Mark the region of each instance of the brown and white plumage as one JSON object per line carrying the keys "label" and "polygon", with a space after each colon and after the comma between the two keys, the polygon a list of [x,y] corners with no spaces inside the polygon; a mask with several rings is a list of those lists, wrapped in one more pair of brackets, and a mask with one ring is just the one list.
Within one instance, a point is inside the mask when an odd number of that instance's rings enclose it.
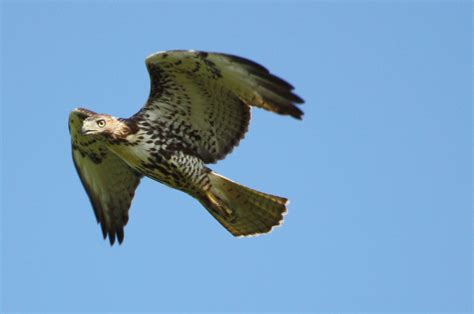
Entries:
{"label": "brown and white plumage", "polygon": [[292,86],[252,61],[240,57],[223,54],[192,51],[167,51],[149,56],[145,61],[152,81],[149,99],[143,108],[129,119],[120,119],[105,115],[99,115],[85,109],[77,109],[71,112],[69,120],[74,162],[104,233],[113,245],[116,236],[121,243],[123,239],[123,226],[128,222],[128,209],[141,176],[146,176],[183,191],[198,199],[220,223],[236,236],[266,233],[281,222],[286,211],[287,199],[256,191],[238,184],[211,171],[204,165],[224,158],[242,139],[248,128],[251,106],[261,107],[267,110],[301,119],[303,112],[294,105],[304,101],[292,92]]}
{"label": "brown and white plumage", "polygon": [[149,121],[158,120],[175,125],[180,125],[189,129],[190,137],[187,144],[207,163],[212,163],[225,157],[246,133],[250,119],[250,106],[257,106],[281,114],[290,115],[301,120],[303,113],[293,103],[303,103],[303,100],[291,92],[293,88],[290,84],[271,74],[268,70],[254,62],[240,57],[223,54],[189,51],[171,51],[151,55],[145,60],[151,79],[151,85],[150,96],[145,106],[133,118]]}
{"label": "brown and white plumage", "polygon": [[104,238],[108,236],[112,245],[115,241],[116,236],[119,242],[123,241],[124,233],[123,228],[128,220],[128,211],[136,189],[141,179],[142,175],[131,168],[120,158],[109,150],[104,143],[98,140],[89,138],[81,134],[82,125],[85,119],[94,115],[96,113],[83,109],[77,109],[71,113],[69,120],[69,127],[72,139],[72,151],[74,164],[78,174],[92,204],[97,221],[101,224],[102,231]]}

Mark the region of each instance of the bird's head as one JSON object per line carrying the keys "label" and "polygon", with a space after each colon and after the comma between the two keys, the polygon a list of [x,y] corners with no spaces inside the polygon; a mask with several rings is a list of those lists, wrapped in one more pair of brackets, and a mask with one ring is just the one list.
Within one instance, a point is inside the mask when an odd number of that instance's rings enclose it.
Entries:
{"label": "bird's head", "polygon": [[116,118],[112,116],[104,114],[96,114],[89,117],[84,120],[81,131],[82,135],[99,135],[116,137],[122,134],[125,126],[123,122]]}

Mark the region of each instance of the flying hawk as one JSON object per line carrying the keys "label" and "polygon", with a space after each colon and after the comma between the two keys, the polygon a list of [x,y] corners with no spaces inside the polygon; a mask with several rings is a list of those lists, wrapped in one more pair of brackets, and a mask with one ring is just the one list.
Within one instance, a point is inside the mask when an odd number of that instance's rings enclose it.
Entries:
{"label": "flying hawk", "polygon": [[251,114],[251,106],[259,107],[276,113],[302,119],[303,112],[295,105],[305,102],[292,92],[293,86],[272,74],[264,67],[247,59],[227,54],[192,51],[167,51],[154,54],[146,58],[146,64],[151,80],[151,89],[149,98],[143,108],[129,119],[117,118],[107,114],[98,114],[89,110],[80,108],[73,110],[69,117],[69,129],[72,141],[72,154],[75,167],[90,200],[97,220],[101,226],[104,239],[108,236],[111,246],[117,240],[122,243],[130,205],[141,178],[145,176],[187,193],[196,199],[234,236],[247,236],[267,233],[282,222],[287,210],[288,199],[253,190],[230,180],[212,171],[205,165],[223,159],[237,145],[247,131]]}

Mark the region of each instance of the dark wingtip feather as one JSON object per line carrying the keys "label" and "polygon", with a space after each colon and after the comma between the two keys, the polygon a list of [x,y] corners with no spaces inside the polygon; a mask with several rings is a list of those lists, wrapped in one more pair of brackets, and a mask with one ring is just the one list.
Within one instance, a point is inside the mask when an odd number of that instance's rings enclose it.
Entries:
{"label": "dark wingtip feather", "polygon": [[304,112],[297,107],[296,106],[292,106],[290,110],[288,112],[289,115],[299,120],[302,120],[304,113]]}
{"label": "dark wingtip feather", "polygon": [[106,231],[105,228],[102,228],[103,232],[103,236],[105,240],[108,237],[110,245],[113,246],[117,239],[118,244],[122,245],[124,238],[124,230],[123,228],[119,228],[114,231]]}
{"label": "dark wingtip feather", "polygon": [[110,245],[113,246],[115,242],[115,234],[113,232],[109,232],[108,234]]}
{"label": "dark wingtip feather", "polygon": [[267,73],[266,75],[262,75],[260,76],[270,81],[287,89],[292,90],[294,89],[294,86],[285,80],[271,73]]}
{"label": "dark wingtip feather", "polygon": [[118,243],[121,244],[122,244],[122,243],[124,239],[124,229],[122,228],[118,228],[117,231],[117,235]]}
{"label": "dark wingtip feather", "polygon": [[276,92],[278,95],[285,98],[293,103],[297,104],[301,104],[304,103],[304,100],[297,95],[293,93],[290,93],[286,95],[284,95],[280,93]]}
{"label": "dark wingtip feather", "polygon": [[103,239],[106,239],[107,235],[107,231],[105,225],[106,224],[102,224],[102,223],[100,224],[103,237]]}
{"label": "dark wingtip feather", "polygon": [[[295,87],[285,80],[269,72],[266,68],[251,60],[233,55],[225,55],[232,61],[238,63],[244,66],[247,71],[253,76],[257,83],[264,87],[269,92],[262,95],[268,103],[279,104],[277,103],[282,103],[278,111],[282,114],[286,114],[300,120],[302,119],[303,113],[300,109],[295,106],[295,104],[302,104],[306,101],[291,91],[295,88]],[[276,98],[271,95],[272,93],[285,100],[283,104],[281,99]]]}
{"label": "dark wingtip feather", "polygon": [[305,103],[305,100],[300,97],[297,95],[293,93],[292,92],[293,99],[292,97],[292,101],[298,104],[302,104]]}

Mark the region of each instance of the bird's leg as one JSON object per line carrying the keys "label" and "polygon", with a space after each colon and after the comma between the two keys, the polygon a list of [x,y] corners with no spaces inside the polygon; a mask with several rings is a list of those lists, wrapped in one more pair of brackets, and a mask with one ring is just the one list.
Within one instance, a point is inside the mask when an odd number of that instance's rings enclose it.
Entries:
{"label": "bird's leg", "polygon": [[214,194],[210,191],[206,191],[206,196],[213,206],[211,207],[218,210],[214,212],[216,212],[219,216],[221,216],[227,220],[231,220],[234,213],[233,212],[229,207],[225,206],[226,202],[221,199],[221,198]]}

